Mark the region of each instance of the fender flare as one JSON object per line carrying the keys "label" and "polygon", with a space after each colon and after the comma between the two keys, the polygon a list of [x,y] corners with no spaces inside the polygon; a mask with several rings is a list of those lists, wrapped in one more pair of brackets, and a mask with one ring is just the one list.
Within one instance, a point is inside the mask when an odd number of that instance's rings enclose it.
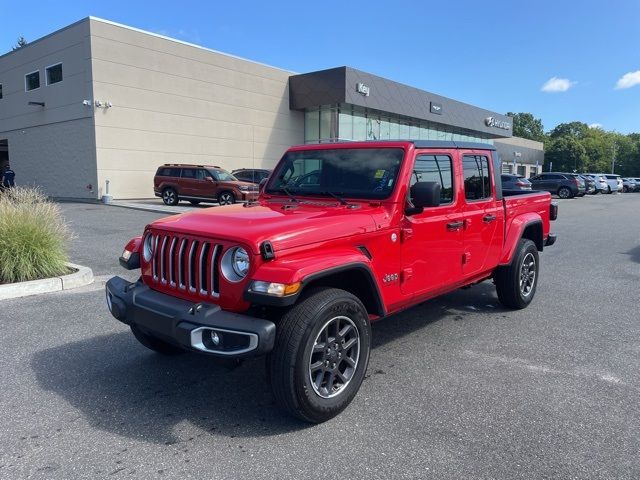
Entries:
{"label": "fender flare", "polygon": [[499,265],[502,266],[507,265],[511,262],[519,241],[527,228],[535,225],[539,225],[540,233],[540,238],[534,240],[539,251],[542,251],[544,242],[543,235],[544,235],[542,218],[537,213],[527,213],[514,218],[508,226],[508,233],[505,239],[503,253]]}

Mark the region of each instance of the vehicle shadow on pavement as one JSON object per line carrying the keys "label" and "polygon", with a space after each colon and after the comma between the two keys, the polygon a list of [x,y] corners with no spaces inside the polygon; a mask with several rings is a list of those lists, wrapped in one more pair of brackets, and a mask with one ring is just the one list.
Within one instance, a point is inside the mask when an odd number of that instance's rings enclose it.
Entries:
{"label": "vehicle shadow on pavement", "polygon": [[640,263],[640,245],[638,245],[627,252],[625,253],[631,257],[631,260],[637,263]]}
{"label": "vehicle shadow on pavement", "polygon": [[[240,366],[231,370],[208,357],[191,353],[170,357],[156,354],[139,345],[129,330],[90,338],[39,351],[32,357],[31,366],[41,387],[61,397],[75,409],[95,428],[123,436],[168,445],[180,442],[182,429],[192,430],[185,421],[202,430],[196,435],[223,435],[229,437],[271,436],[312,427],[310,425],[292,418],[276,407],[268,385],[263,358],[248,359]],[[450,317],[451,321],[462,320],[465,314],[463,305],[485,305],[488,314],[501,310],[496,299],[488,296],[493,286],[480,285],[470,290],[458,291],[427,302],[374,324],[373,349],[413,334],[429,324]],[[473,313],[483,313],[478,306]]]}
{"label": "vehicle shadow on pavement", "polygon": [[172,444],[180,441],[180,430],[191,427],[181,424],[186,421],[200,428],[205,435],[223,435],[231,437],[256,436],[269,436],[306,428],[310,425],[290,417],[276,407],[267,383],[263,358],[249,359],[233,370],[219,365],[209,357],[190,353],[168,357],[151,352],[137,343],[132,334],[127,332],[100,336],[40,351],[32,357],[31,366],[41,387],[58,395],[79,411],[93,427],[120,435],[161,444]]}

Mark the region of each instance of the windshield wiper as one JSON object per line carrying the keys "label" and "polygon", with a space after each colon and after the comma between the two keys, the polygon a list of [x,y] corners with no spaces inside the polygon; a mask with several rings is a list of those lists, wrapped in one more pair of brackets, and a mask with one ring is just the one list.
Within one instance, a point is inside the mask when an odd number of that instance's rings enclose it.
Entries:
{"label": "windshield wiper", "polygon": [[286,195],[290,197],[291,201],[298,203],[299,201],[291,192],[287,187],[282,186],[273,190],[277,192],[282,192],[286,194]]}
{"label": "windshield wiper", "polygon": [[323,191],[325,192],[320,192],[321,195],[329,195],[336,199],[343,205],[348,205],[348,202],[345,200],[340,196],[338,194],[331,191]]}

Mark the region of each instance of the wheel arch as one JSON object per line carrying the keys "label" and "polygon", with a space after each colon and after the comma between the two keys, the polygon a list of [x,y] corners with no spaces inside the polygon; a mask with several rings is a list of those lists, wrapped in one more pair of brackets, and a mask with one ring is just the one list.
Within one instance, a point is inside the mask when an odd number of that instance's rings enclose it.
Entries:
{"label": "wheel arch", "polygon": [[508,265],[511,261],[516,250],[520,239],[529,239],[535,244],[538,251],[543,251],[544,245],[544,235],[542,219],[537,215],[531,214],[521,218],[517,218],[512,221],[510,225],[509,230],[505,243],[505,249],[499,265]]}

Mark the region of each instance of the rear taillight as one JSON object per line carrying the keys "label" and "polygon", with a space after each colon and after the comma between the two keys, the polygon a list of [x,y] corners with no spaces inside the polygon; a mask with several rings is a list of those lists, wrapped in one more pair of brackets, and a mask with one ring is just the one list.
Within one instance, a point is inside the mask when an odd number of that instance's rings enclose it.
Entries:
{"label": "rear taillight", "polygon": [[574,184],[577,186],[579,186],[579,184],[580,184],[578,179],[576,178],[574,178],[572,179]]}
{"label": "rear taillight", "polygon": [[523,182],[516,182],[515,185],[522,187],[527,186],[527,184]]}

